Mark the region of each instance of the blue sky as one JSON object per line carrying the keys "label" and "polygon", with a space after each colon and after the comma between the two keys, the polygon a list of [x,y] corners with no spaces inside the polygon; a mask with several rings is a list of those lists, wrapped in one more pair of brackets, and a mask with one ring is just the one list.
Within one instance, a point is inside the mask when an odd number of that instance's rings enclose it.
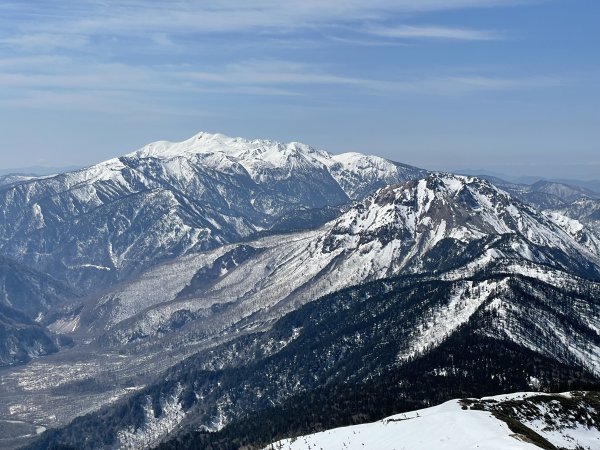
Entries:
{"label": "blue sky", "polygon": [[81,0],[5,1],[0,2],[0,130],[3,148],[0,168],[40,165],[86,165],[129,152],[155,139],[182,140],[202,130],[246,137],[301,141],[332,152],[361,151],[428,168],[451,170],[463,168],[484,169],[517,175],[528,174],[557,177],[600,178],[600,7],[598,0],[405,0],[201,1]]}

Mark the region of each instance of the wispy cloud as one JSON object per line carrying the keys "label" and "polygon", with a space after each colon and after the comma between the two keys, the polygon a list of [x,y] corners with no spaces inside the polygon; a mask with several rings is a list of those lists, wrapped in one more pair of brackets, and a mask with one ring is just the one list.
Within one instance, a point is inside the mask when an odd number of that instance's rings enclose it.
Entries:
{"label": "wispy cloud", "polygon": [[[312,46],[321,36],[321,42],[337,40],[351,46],[391,46],[414,45],[416,40],[427,39],[449,41],[484,41],[503,38],[499,31],[434,25],[388,25],[435,11],[527,3],[528,0],[388,0],[347,0],[259,1],[225,0],[153,2],[138,0],[82,0],[74,4],[65,0],[56,0],[51,2],[3,2],[0,6],[0,45],[5,57],[0,59],[0,86],[10,89],[8,94],[0,94],[4,105],[31,107],[42,104],[106,109],[108,105],[143,103],[146,97],[164,96],[166,102],[176,103],[186,95],[199,97],[206,94],[306,97],[310,98],[319,87],[338,87],[346,95],[349,90],[364,95],[399,95],[405,93],[428,95],[447,95],[489,90],[524,89],[552,86],[562,81],[552,77],[497,77],[473,72],[461,78],[448,75],[452,70],[438,70],[436,76],[409,77],[347,68],[312,60],[304,54],[295,61],[264,57],[275,49],[281,54],[294,52],[309,40]],[[245,55],[246,44],[260,41],[267,49]],[[212,58],[201,58],[199,48],[205,46]]]}
{"label": "wispy cloud", "polygon": [[[35,48],[40,46],[61,48],[87,44],[92,36],[143,36],[166,43],[172,42],[172,36],[180,36],[187,33],[201,34],[222,33],[283,33],[301,29],[330,28],[341,24],[377,22],[390,16],[422,14],[433,11],[467,8],[476,8],[524,3],[529,0],[380,0],[349,0],[342,2],[335,0],[294,0],[290,1],[264,0],[253,2],[238,0],[211,0],[199,2],[176,0],[162,3],[137,0],[107,1],[99,0],[82,0],[75,5],[65,0],[50,2],[36,2],[29,7],[21,2],[4,4],[2,8],[4,20],[0,19],[5,31],[1,34],[0,43],[21,48]],[[411,27],[407,26],[394,29],[379,29],[381,33],[405,37],[429,37],[468,39],[485,38],[488,34],[484,32],[438,27]]]}
{"label": "wispy cloud", "polygon": [[81,65],[76,60],[46,56],[36,62],[34,58],[12,58],[0,59],[0,85],[9,88],[0,95],[0,102],[5,106],[29,108],[36,107],[50,108],[54,106],[105,110],[111,109],[124,111],[124,105],[146,104],[156,98],[174,105],[184,97],[201,98],[205,95],[216,94],[222,95],[283,96],[297,97],[306,95],[308,87],[333,87],[357,94],[371,96],[412,94],[419,95],[460,95],[483,91],[531,89],[562,85],[568,82],[562,78],[545,76],[513,77],[497,77],[471,73],[458,76],[441,73],[431,77],[394,78],[351,76],[324,69],[318,65],[301,62],[282,60],[250,60],[233,63],[211,70],[199,70],[195,65],[162,65],[144,66],[116,63],[100,63]]}
{"label": "wispy cloud", "polygon": [[323,71],[320,67],[310,64],[276,60],[251,60],[229,65],[216,71],[180,71],[177,76],[190,83],[206,86],[215,85],[277,86],[332,85],[352,88],[354,92],[372,95],[410,93],[429,95],[459,94],[468,92],[528,89],[542,88],[565,85],[569,82],[562,77],[546,76],[502,77],[484,75],[473,73],[460,76],[440,73],[436,76],[405,78],[372,78],[349,76]]}
{"label": "wispy cloud", "polygon": [[418,26],[400,25],[402,26],[392,27],[381,26],[368,28],[367,31],[371,34],[388,38],[415,39],[431,39],[442,40],[465,41],[484,41],[502,39],[501,33],[493,30],[485,30],[461,28],[455,28],[429,25],[427,26]]}
{"label": "wispy cloud", "polygon": [[19,50],[32,51],[45,51],[58,48],[70,49],[84,47],[89,41],[89,37],[85,35],[69,33],[60,33],[53,32],[49,33],[28,33],[12,35],[0,38],[0,46],[5,46],[12,47]]}
{"label": "wispy cloud", "polygon": [[563,77],[549,76],[535,76],[507,78],[491,77],[472,75],[474,76],[454,77],[448,78],[448,81],[461,85],[466,86],[474,90],[514,90],[536,88],[555,87],[569,85],[569,80]]}

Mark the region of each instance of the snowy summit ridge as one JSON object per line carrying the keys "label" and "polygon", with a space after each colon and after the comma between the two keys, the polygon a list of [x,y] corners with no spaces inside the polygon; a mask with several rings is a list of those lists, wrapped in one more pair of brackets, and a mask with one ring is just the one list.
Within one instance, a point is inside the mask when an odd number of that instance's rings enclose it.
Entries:
{"label": "snowy summit ridge", "polygon": [[[184,158],[194,158],[212,168],[235,173],[242,168],[258,183],[268,181],[273,176],[269,171],[275,171],[279,179],[289,177],[293,171],[327,171],[351,199],[356,199],[372,192],[373,188],[370,184],[375,183],[381,185],[395,183],[408,179],[406,175],[416,169],[376,156],[350,152],[335,155],[323,150],[318,150],[306,144],[298,142],[283,143],[278,141],[258,139],[250,140],[238,137],[229,137],[222,134],[201,132],[191,138],[181,142],[156,141],[126,156],[134,158],[155,158],[163,161]],[[422,175],[427,172],[419,171]]]}
{"label": "snowy summit ridge", "polygon": [[299,152],[307,154],[316,153],[330,156],[326,151],[318,151],[305,144],[297,142],[285,143],[264,139],[257,139],[251,140],[239,137],[231,137],[218,133],[201,132],[188,139],[180,142],[158,141],[149,144],[127,155],[133,157],[146,158],[150,157],[164,159],[201,154],[219,153],[239,158],[253,159],[266,154]]}

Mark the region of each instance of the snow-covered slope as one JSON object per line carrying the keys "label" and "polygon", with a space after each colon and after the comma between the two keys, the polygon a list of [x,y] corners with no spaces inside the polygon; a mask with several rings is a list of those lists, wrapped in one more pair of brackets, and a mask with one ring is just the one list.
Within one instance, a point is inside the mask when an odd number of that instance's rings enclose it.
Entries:
{"label": "snow-covered slope", "polygon": [[267,229],[281,217],[297,211],[339,205],[364,196],[386,183],[396,183],[424,175],[425,171],[374,157],[353,154],[335,156],[299,143],[283,144],[271,141],[231,138],[216,134],[201,133],[181,143],[156,142],[128,155],[77,171],[0,186],[0,251],[38,269],[46,271],[86,291],[115,282],[165,259],[237,241],[259,231]]}
{"label": "snow-covered slope", "polygon": [[588,224],[584,224],[579,220],[569,217],[560,212],[554,211],[544,211],[544,214],[551,220],[561,227],[579,243],[588,249],[593,254],[600,256],[600,220],[596,221],[590,220]]}
{"label": "snow-covered slope", "polygon": [[[461,450],[478,448],[492,450],[540,449],[541,444],[549,444],[566,449],[596,449],[600,447],[600,424],[588,421],[587,417],[575,418],[572,411],[564,407],[561,402],[572,401],[574,395],[570,393],[544,396],[534,393],[518,393],[477,400],[453,400],[438,406],[392,416],[377,422],[334,429],[314,434],[278,441],[263,450],[306,450],[310,449],[387,450],[403,449],[418,450]],[[503,410],[507,406],[513,407],[512,417],[524,426],[524,430],[515,430],[493,413]],[[532,436],[523,434],[525,429],[542,437],[534,443]],[[526,407],[533,408],[525,418],[522,413]],[[585,396],[581,394],[581,403],[585,406]],[[598,414],[596,410],[592,408],[589,413]],[[472,408],[476,403],[481,409]]]}
{"label": "snow-covered slope", "polygon": [[424,179],[382,189],[325,226],[315,231],[273,236],[250,242],[222,247],[214,251],[190,255],[170,263],[160,265],[96,300],[92,298],[80,309],[72,307],[51,328],[58,331],[65,322],[80,324],[79,333],[85,336],[104,335],[103,342],[112,346],[162,337],[182,330],[207,336],[232,328],[263,327],[274,319],[317,297],[360,283],[406,273],[445,273],[446,279],[461,279],[483,270],[530,275],[545,280],[564,280],[563,273],[598,276],[598,259],[589,247],[578,242],[553,220],[514,199],[485,181],[475,178],[443,174],[432,174]]}
{"label": "snow-covered slope", "polygon": [[576,200],[571,203],[553,211],[577,221],[582,224],[584,224],[586,228],[594,234],[597,239],[600,239],[600,199],[588,199],[590,198]]}
{"label": "snow-covered slope", "polygon": [[512,433],[508,426],[486,411],[462,411],[459,401],[453,400],[438,406],[417,411],[392,416],[377,422],[334,429],[314,434],[279,441],[268,446],[263,450],[307,450],[311,449],[386,450],[408,449],[413,450],[461,450],[475,448],[491,450],[532,450],[540,448],[522,439]]}
{"label": "snow-covered slope", "polygon": [[512,183],[493,177],[485,177],[493,184],[508,192],[514,197],[531,205],[535,208],[546,213],[548,217],[564,229],[581,243],[597,254],[597,243],[600,239],[600,194],[585,188],[561,183],[541,180],[531,185],[524,185]]}

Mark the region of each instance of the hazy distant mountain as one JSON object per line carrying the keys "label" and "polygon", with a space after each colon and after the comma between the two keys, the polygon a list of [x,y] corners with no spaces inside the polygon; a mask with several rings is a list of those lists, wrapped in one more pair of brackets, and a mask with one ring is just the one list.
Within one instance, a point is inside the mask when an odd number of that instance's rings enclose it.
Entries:
{"label": "hazy distant mountain", "polygon": [[600,199],[600,194],[589,189],[575,185],[566,184],[554,181],[538,180],[530,184],[526,184],[507,181],[496,176],[486,175],[481,175],[480,177],[489,181],[504,190],[510,193],[515,197],[541,210],[554,210],[567,207],[571,203],[588,199]]}
{"label": "hazy distant mountain", "polygon": [[474,176],[478,176],[486,178],[491,177],[507,181],[514,184],[527,185],[531,185],[541,181],[561,184],[584,189],[592,191],[596,194],[600,194],[600,180],[589,180],[569,179],[549,177],[531,176],[516,176],[505,173],[492,171],[483,169],[461,169],[456,171],[456,173]]}
{"label": "hazy distant mountain", "polygon": [[81,166],[59,166],[55,167],[49,166],[26,166],[28,167],[12,168],[8,168],[0,169],[0,176],[13,175],[19,175],[36,177],[63,173],[77,170],[81,168]]}
{"label": "hazy distant mountain", "polygon": [[34,175],[10,174],[0,176],[0,187],[12,185],[27,181],[38,177]]}

